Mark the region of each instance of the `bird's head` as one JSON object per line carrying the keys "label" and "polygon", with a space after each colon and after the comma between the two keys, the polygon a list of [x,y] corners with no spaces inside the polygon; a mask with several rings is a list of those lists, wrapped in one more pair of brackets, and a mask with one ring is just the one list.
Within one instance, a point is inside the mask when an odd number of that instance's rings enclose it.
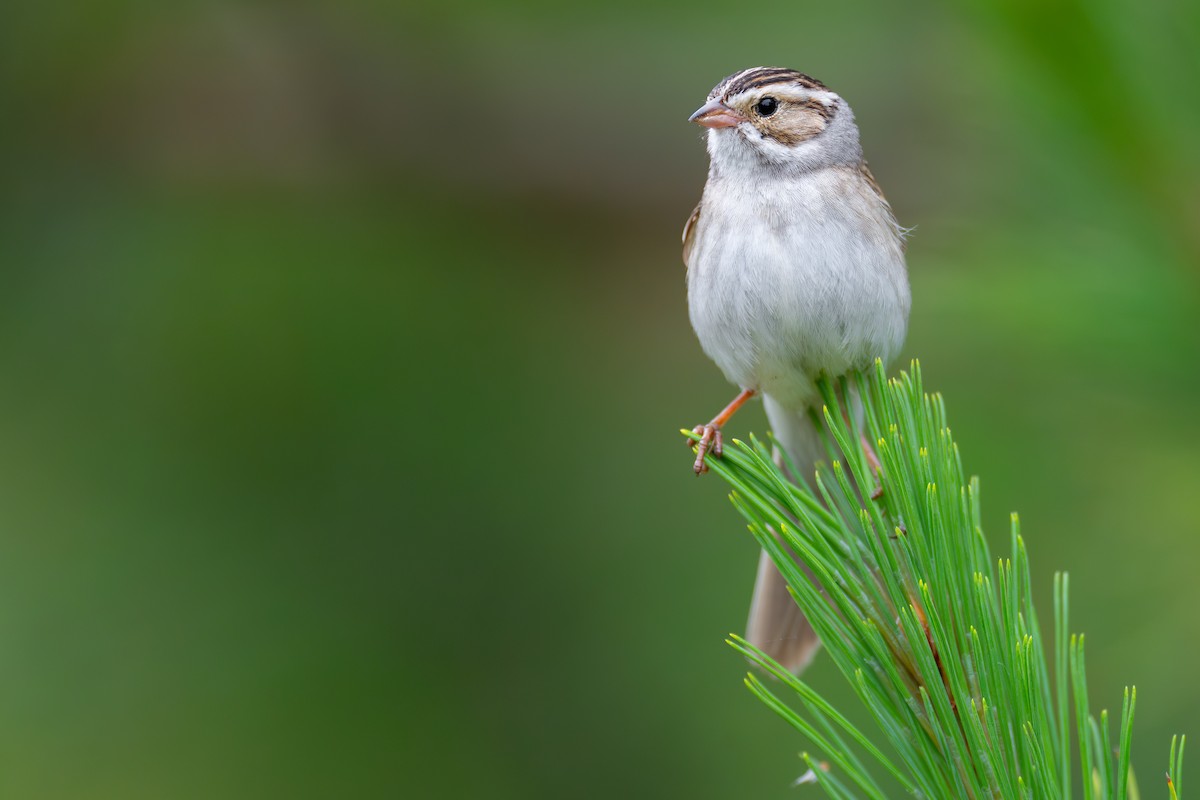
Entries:
{"label": "bird's head", "polygon": [[706,102],[688,120],[708,128],[708,146],[714,170],[719,173],[723,168],[746,169],[756,166],[799,171],[861,161],[862,154],[852,110],[845,101],[819,81],[795,70],[771,67],[756,67],[735,73],[717,84],[709,94]]}

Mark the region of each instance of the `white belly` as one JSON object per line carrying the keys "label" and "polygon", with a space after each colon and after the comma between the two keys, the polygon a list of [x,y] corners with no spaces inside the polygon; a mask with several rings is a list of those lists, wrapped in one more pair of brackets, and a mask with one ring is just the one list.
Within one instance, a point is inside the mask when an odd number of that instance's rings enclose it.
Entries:
{"label": "white belly", "polygon": [[906,330],[910,298],[901,240],[890,213],[856,170],[828,169],[785,182],[737,183],[710,181],[706,189],[688,265],[689,316],[703,348],[734,384],[768,394],[784,407],[800,409],[816,401],[814,379],[821,373],[837,375],[869,366],[877,357],[886,363],[899,352]]}

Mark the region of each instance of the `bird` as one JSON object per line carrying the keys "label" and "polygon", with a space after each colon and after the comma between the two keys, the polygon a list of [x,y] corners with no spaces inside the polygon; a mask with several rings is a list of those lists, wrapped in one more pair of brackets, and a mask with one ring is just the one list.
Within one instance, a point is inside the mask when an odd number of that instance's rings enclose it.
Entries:
{"label": "bird", "polygon": [[[776,443],[775,461],[783,467],[782,447],[796,469],[811,477],[824,451],[812,411],[822,405],[816,382],[819,377],[835,378],[897,357],[906,336],[911,299],[905,256],[907,230],[900,226],[863,156],[858,127],[849,103],[821,82],[792,68],[756,67],[735,72],[718,83],[688,120],[705,128],[710,165],[701,199],[682,231],[689,318],[702,348],[740,393],[707,424],[696,426],[694,473],[707,472],[706,456],[722,457],[722,426],[752,397],[761,397]],[[760,556],[745,638],[795,674],[803,671],[819,648],[819,639],[786,589],[786,583],[764,550]],[[847,405],[861,415],[861,401],[849,396]]]}

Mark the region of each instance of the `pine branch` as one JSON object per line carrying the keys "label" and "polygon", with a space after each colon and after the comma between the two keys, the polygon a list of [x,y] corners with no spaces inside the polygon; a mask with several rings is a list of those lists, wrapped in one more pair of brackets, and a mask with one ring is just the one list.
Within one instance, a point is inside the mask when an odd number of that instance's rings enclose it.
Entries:
{"label": "pine branch", "polygon": [[[751,672],[747,688],[812,743],[806,782],[816,782],[833,798],[886,797],[868,766],[889,775],[910,795],[926,798],[1060,798],[1068,800],[1077,786],[1084,800],[1124,800],[1138,797],[1129,764],[1136,691],[1126,689],[1115,752],[1106,711],[1097,719],[1089,712],[1083,637],[1068,635],[1068,576],[1055,575],[1052,649],[1046,650],[1033,604],[1028,561],[1016,514],[1011,519],[1011,557],[993,561],[980,524],[979,479],[964,480],[960,454],[949,429],[941,396],[925,394],[917,364],[890,382],[881,367],[834,382],[822,381],[824,427],[832,460],[818,469],[813,486],[792,484],[773,460],[771,444],[754,438],[726,448],[723,459],[708,458],[709,469],[731,483],[733,503],[788,582],[792,594],[825,644],[825,650],[878,726],[871,734],[860,730],[810,686],[738,636],[729,639],[735,649],[779,681],[770,685]],[[1183,738],[1172,742],[1167,775],[1169,798],[1182,798]],[[864,401],[865,423],[841,407],[852,383]],[[876,472],[859,443],[862,434],[872,443],[881,465]]]}

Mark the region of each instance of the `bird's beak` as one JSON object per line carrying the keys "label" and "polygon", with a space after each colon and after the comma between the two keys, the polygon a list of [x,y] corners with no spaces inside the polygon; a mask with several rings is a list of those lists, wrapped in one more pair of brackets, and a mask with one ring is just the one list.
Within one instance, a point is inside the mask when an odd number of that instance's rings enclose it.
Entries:
{"label": "bird's beak", "polygon": [[713,129],[718,128],[733,127],[742,122],[747,121],[745,117],[731,109],[719,100],[712,100],[701,107],[689,117],[689,121]]}

